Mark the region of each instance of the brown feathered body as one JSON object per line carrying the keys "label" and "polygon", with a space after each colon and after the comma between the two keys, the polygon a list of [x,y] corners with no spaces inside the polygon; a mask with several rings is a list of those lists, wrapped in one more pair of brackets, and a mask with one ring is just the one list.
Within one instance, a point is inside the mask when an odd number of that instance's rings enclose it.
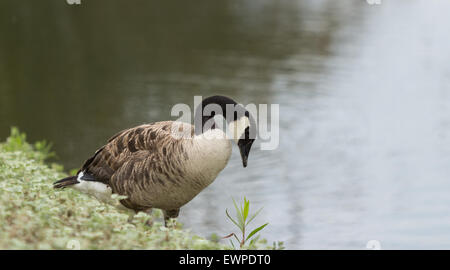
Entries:
{"label": "brown feathered body", "polygon": [[78,173],[79,178],[56,182],[54,187],[66,187],[65,183],[70,182],[70,186],[100,198],[106,194],[95,194],[101,193],[102,188],[107,192],[128,196],[120,202],[124,207],[137,211],[144,211],[151,208],[158,208],[168,211],[176,211],[176,215],[179,208],[194,198],[197,194],[214,181],[219,172],[225,167],[231,154],[231,143],[226,138],[224,132],[218,129],[213,129],[200,135],[194,135],[194,126],[185,123],[169,121],[150,123],[122,131],[114,136],[90,158],[86,161]]}

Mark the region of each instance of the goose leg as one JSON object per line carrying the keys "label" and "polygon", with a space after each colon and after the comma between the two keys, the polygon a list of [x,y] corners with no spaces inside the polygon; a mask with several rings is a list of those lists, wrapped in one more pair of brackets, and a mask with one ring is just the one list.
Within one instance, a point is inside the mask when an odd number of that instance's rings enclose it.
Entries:
{"label": "goose leg", "polygon": [[134,217],[137,213],[137,211],[132,210],[128,210],[127,213],[128,213],[128,217],[127,221],[128,223],[132,223],[132,221]]}
{"label": "goose leg", "polygon": [[147,209],[144,212],[150,216],[150,217],[146,222],[145,224],[151,227],[153,224],[153,217],[152,215],[153,209],[151,208]]}
{"label": "goose leg", "polygon": [[164,220],[166,228],[167,226],[168,221],[172,218],[177,218],[179,214],[180,209],[173,209],[171,210],[163,210]]}

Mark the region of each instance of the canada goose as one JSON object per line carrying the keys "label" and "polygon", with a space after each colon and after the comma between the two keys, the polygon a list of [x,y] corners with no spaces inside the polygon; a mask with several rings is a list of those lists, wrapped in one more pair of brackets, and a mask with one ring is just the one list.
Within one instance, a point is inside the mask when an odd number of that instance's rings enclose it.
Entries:
{"label": "canada goose", "polygon": [[[224,131],[217,128],[214,119],[215,111],[208,116],[202,114],[207,105],[219,106],[235,140],[240,150],[243,166],[247,167],[247,159],[254,139],[249,136],[256,128],[255,122],[247,110],[230,98],[222,96],[212,96],[203,100],[196,110],[195,121],[195,127],[189,124],[175,121],[165,121],[142,125],[122,131],[114,136],[91,157],[87,160],[75,176],[71,176],[60,180],[54,183],[54,188],[63,188],[70,187],[93,196],[106,203],[114,193],[128,197],[120,201],[121,205],[132,210],[136,213],[140,211],[150,212],[153,207],[163,210],[164,218],[166,225],[168,219],[177,217],[180,208],[191,200],[200,192],[214,181],[220,171],[224,169],[231,155],[231,144]],[[174,136],[173,130],[187,132],[189,136]],[[230,105],[234,106],[233,115],[227,115],[227,109]]]}

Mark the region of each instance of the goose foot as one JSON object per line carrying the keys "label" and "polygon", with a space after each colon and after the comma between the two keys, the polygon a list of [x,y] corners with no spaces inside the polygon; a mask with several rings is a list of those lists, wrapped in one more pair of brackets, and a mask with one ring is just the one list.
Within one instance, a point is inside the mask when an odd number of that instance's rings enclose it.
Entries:
{"label": "goose foot", "polygon": [[[179,214],[180,209],[174,209],[170,210],[163,210],[164,219],[165,227],[168,227],[168,223],[171,218],[177,218]],[[174,229],[175,227],[175,222],[172,222],[172,225]]]}

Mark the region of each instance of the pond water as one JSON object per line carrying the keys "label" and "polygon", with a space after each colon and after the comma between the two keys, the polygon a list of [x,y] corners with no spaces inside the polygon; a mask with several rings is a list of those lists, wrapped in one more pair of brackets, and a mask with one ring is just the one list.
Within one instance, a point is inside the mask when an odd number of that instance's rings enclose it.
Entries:
{"label": "pond water", "polygon": [[181,210],[180,221],[194,232],[207,237],[212,233],[226,235],[235,230],[224,214],[226,208],[234,211],[231,198],[249,198],[253,209],[264,208],[253,224],[271,223],[261,233],[270,241],[283,241],[288,249],[365,249],[368,240],[377,240],[384,249],[450,248],[450,49],[448,1],[382,1],[381,5],[370,5],[365,1],[274,1],[270,0],[248,1],[162,1],[82,1],[81,6],[68,6],[65,1],[5,1],[0,4],[0,136],[3,141],[13,124],[27,133],[30,141],[45,139],[53,143],[58,159],[68,169],[76,168],[116,131],[143,123],[171,119],[170,110],[177,103],[193,104],[193,95],[227,94],[243,104],[280,104],[280,146],[274,151],[262,151],[255,147],[250,154],[248,168],[242,168],[238,148],[234,147],[231,161],[214,183]]}

